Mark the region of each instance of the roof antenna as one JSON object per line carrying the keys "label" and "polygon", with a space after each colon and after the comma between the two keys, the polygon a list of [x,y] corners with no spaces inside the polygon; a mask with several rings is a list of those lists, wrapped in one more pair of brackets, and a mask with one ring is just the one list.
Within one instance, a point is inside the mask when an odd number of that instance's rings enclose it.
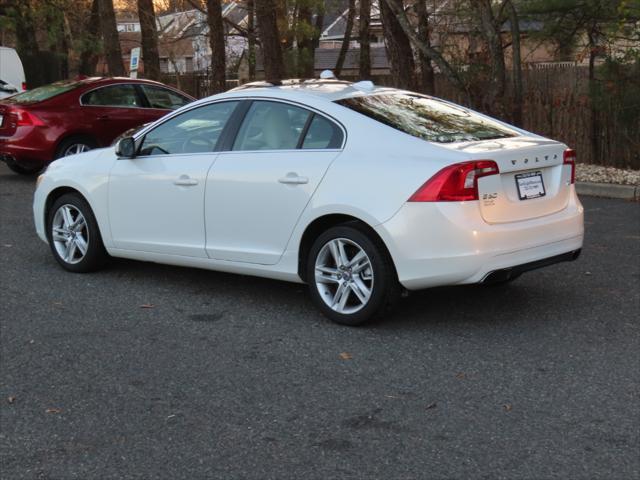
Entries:
{"label": "roof antenna", "polygon": [[328,70],[323,70],[320,74],[320,79],[337,79],[333,72],[332,71],[327,69]]}

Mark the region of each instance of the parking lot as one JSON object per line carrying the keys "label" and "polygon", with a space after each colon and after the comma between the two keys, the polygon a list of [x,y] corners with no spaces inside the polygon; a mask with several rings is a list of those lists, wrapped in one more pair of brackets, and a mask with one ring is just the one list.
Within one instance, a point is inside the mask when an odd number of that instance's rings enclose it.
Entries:
{"label": "parking lot", "polygon": [[640,206],[622,201],[585,198],[587,240],[580,260],[525,274],[510,286],[445,288],[415,293],[402,301],[394,316],[362,329],[334,325],[314,310],[303,286],[227,274],[119,260],[102,273],[75,275],[63,271],[34,232],[31,209],[34,179],[16,175],[0,164],[0,476],[7,479],[168,478],[382,478],[631,479],[640,476],[640,318]]}

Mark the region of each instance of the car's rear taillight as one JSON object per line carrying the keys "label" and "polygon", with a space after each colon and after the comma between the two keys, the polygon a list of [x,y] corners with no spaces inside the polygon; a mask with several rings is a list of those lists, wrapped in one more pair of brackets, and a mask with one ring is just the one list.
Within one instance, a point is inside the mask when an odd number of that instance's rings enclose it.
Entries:
{"label": "car's rear taillight", "polygon": [[416,191],[408,201],[413,202],[461,201],[478,200],[478,179],[486,176],[499,174],[499,170],[497,164],[491,160],[479,160],[454,164],[446,167],[439,171]]}
{"label": "car's rear taillight", "polygon": [[14,122],[17,127],[24,126],[45,126],[45,123],[35,114],[23,109],[17,108],[12,108],[10,113],[14,120]]}
{"label": "car's rear taillight", "polygon": [[572,149],[568,149],[564,151],[563,158],[563,163],[571,166],[571,184],[575,184],[575,171],[576,167],[575,165],[577,156],[575,151]]}

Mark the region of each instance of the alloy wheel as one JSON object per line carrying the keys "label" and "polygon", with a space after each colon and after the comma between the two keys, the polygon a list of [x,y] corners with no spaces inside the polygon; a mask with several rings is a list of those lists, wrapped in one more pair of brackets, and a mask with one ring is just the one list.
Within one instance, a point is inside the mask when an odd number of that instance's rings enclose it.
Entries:
{"label": "alloy wheel", "polygon": [[331,240],[324,245],[317,255],[315,265],[315,283],[321,298],[334,311],[343,314],[352,314],[359,311],[367,305],[371,297],[374,283],[374,275],[371,261],[362,247],[353,241],[345,238],[337,238]]}
{"label": "alloy wheel", "polygon": [[69,204],[65,204],[58,208],[53,218],[51,236],[56,251],[59,256],[65,263],[72,264],[77,264],[84,258],[87,252],[89,241],[89,234],[86,219],[77,207]]}
{"label": "alloy wheel", "polygon": [[64,152],[63,156],[68,156],[77,154],[85,152],[91,150],[91,147],[88,145],[80,143],[76,143],[78,144],[73,144],[68,147]]}

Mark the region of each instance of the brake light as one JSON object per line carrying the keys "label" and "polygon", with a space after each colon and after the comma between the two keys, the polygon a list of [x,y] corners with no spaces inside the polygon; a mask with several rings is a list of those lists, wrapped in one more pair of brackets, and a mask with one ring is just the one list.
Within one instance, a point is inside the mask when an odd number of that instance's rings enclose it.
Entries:
{"label": "brake light", "polygon": [[13,116],[15,125],[18,127],[23,126],[45,126],[45,123],[36,115],[26,110],[22,109],[13,108],[11,111],[11,115]]}
{"label": "brake light", "polygon": [[564,151],[563,158],[563,164],[571,166],[571,184],[575,184],[575,171],[576,167],[575,165],[577,156],[575,151],[572,149],[568,149]]}
{"label": "brake light", "polygon": [[438,172],[418,189],[411,197],[408,201],[415,202],[458,201],[470,201],[479,199],[478,190],[478,179],[486,176],[499,174],[499,170],[497,164],[491,160],[480,160],[476,161],[464,162],[448,166]]}

